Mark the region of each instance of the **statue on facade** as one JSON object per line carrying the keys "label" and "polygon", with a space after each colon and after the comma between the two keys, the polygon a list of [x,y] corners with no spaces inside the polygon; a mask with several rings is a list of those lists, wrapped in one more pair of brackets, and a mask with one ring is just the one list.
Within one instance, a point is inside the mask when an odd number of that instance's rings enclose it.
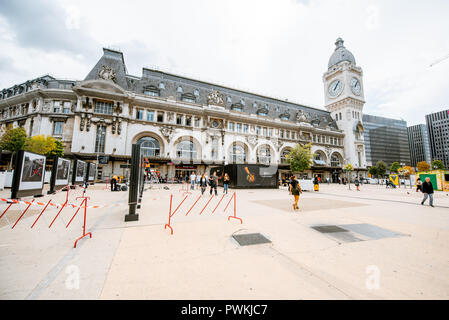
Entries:
{"label": "statue on facade", "polygon": [[115,82],[116,73],[111,67],[103,65],[98,74],[98,76],[100,79],[107,80]]}
{"label": "statue on facade", "polygon": [[207,96],[207,103],[210,105],[224,106],[224,98],[222,94],[218,91],[214,91]]}
{"label": "statue on facade", "polygon": [[307,121],[307,117],[305,113],[303,112],[305,111],[300,110],[299,111],[296,116],[296,121],[301,122],[305,122]]}

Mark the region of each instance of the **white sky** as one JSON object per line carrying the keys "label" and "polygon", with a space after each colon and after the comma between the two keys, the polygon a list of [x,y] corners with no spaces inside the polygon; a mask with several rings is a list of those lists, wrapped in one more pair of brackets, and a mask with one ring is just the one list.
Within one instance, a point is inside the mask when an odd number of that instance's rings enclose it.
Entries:
{"label": "white sky", "polygon": [[144,66],[156,67],[170,72],[288,100],[319,108],[324,107],[324,92],[322,78],[338,37],[342,37],[364,72],[365,113],[403,119],[410,125],[425,123],[425,114],[449,108],[449,58],[429,68],[431,63],[449,54],[449,0],[431,1],[289,0],[231,0],[148,1],[82,0],[2,0],[0,8],[0,89],[48,74],[61,78],[83,80],[102,54],[102,46],[120,49],[124,54],[128,72],[139,77]]}

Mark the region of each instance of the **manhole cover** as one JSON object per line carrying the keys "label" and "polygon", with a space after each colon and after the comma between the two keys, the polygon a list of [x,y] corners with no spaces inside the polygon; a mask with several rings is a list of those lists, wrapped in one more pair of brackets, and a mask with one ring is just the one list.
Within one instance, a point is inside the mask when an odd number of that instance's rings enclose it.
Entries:
{"label": "manhole cover", "polygon": [[238,242],[240,246],[254,245],[267,243],[271,243],[271,241],[269,240],[261,234],[259,233],[253,233],[251,234],[247,234],[233,235],[232,237]]}
{"label": "manhole cover", "polygon": [[317,226],[311,227],[314,229],[322,233],[329,233],[342,232],[346,232],[349,230],[344,229],[334,225],[328,225],[326,226]]}

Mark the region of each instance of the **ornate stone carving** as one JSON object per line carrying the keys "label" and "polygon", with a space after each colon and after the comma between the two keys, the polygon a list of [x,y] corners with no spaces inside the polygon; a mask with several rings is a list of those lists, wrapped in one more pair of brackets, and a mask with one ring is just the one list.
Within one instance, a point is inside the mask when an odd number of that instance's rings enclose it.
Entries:
{"label": "ornate stone carving", "polygon": [[45,112],[50,112],[51,108],[51,102],[49,101],[45,101],[43,107],[42,111]]}
{"label": "ornate stone carving", "polygon": [[121,102],[114,102],[114,113],[119,114],[123,113],[122,112],[122,107],[120,103]]}
{"label": "ornate stone carving", "polygon": [[296,121],[301,122],[305,122],[307,121],[307,117],[305,113],[301,110],[300,109],[296,116]]}
{"label": "ornate stone carving", "polygon": [[85,115],[83,114],[81,114],[80,121],[80,131],[84,131],[85,121]]}
{"label": "ornate stone carving", "polygon": [[113,117],[112,122],[112,126],[111,130],[112,134],[115,134],[116,130],[116,119],[117,118]]}
{"label": "ornate stone carving", "polygon": [[225,106],[224,101],[224,96],[218,91],[213,91],[215,92],[211,92],[207,97],[207,103],[210,105]]}
{"label": "ornate stone carving", "polygon": [[246,139],[249,144],[253,147],[256,145],[257,145],[258,141],[258,137],[256,136],[247,136]]}
{"label": "ornate stone carving", "polygon": [[311,138],[311,134],[307,132],[301,132],[299,136],[300,141],[301,140],[309,141],[313,140]]}
{"label": "ornate stone carving", "polygon": [[171,136],[173,132],[173,128],[170,126],[165,126],[161,128],[160,127],[161,134],[166,138],[168,142],[170,142]]}
{"label": "ornate stone carving", "polygon": [[91,116],[89,113],[87,116],[86,131],[88,132],[90,131],[91,121]]}
{"label": "ornate stone carving", "polygon": [[111,67],[103,65],[98,74],[98,76],[100,79],[107,80],[115,82],[116,73]]}
{"label": "ornate stone carving", "polygon": [[117,132],[119,136],[121,133],[122,124],[122,120],[120,117],[118,120],[118,127]]}

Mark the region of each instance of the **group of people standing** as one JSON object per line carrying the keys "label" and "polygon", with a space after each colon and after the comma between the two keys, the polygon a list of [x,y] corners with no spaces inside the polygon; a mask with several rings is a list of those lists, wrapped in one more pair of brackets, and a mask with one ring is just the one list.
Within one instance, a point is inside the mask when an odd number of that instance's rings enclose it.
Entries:
{"label": "group of people standing", "polygon": [[197,175],[193,172],[190,177],[191,190],[194,190],[196,185],[198,190],[199,187],[203,196],[207,186],[210,186],[210,196],[214,192],[217,197],[218,192],[217,190],[218,184],[218,180],[223,178],[223,193],[228,193],[229,184],[230,180],[229,176],[226,172],[225,174],[219,177],[217,175],[215,170],[212,175],[208,177],[204,172],[202,175]]}

